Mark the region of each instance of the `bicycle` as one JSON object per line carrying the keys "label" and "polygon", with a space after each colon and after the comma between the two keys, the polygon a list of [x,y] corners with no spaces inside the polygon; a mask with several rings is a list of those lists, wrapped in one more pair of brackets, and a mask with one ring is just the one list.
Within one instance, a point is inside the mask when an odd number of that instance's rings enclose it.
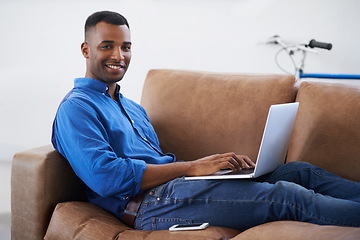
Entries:
{"label": "bicycle", "polygon": [[[267,44],[271,44],[280,45],[281,49],[277,52],[275,57],[275,61],[277,65],[280,69],[288,74],[292,74],[284,69],[278,62],[278,57],[281,52],[284,51],[288,54],[294,66],[295,70],[294,76],[298,79],[305,78],[314,78],[335,79],[339,79],[360,80],[360,75],[350,74],[337,74],[315,73],[304,73],[305,61],[307,53],[318,53],[312,48],[319,48],[328,50],[332,50],[332,44],[330,43],[319,42],[313,39],[308,43],[292,44],[285,44],[281,37],[276,35],[268,39]],[[294,56],[299,51],[302,55],[300,65],[297,65]]]}

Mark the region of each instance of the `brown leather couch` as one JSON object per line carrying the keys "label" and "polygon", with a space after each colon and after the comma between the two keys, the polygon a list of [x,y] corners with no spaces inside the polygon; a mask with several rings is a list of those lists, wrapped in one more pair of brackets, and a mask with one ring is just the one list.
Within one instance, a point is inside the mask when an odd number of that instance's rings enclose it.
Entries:
{"label": "brown leather couch", "polygon": [[[176,153],[178,159],[191,160],[211,154],[231,151],[256,158],[269,106],[274,104],[298,101],[300,105],[289,148],[287,161],[306,161],[349,179],[360,181],[360,89],[353,86],[304,82],[297,88],[293,76],[277,75],[254,75],[226,74],[173,70],[151,70],[146,78],[141,103],[146,109],[158,135],[163,151]],[[12,239],[112,239],[248,239],[360,239],[360,228],[331,226],[326,226],[290,221],[273,222],[257,226],[244,232],[213,226],[201,231],[188,231],[172,233],[168,231],[138,231],[128,227],[108,212],[85,201],[84,185],[75,175],[65,159],[49,145],[17,153],[14,157],[12,168]]]}

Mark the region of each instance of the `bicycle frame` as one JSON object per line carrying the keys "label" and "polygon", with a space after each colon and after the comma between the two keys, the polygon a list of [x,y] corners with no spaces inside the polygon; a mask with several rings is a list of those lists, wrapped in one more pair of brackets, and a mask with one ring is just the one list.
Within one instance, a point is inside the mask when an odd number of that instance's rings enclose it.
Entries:
{"label": "bicycle frame", "polygon": [[342,74],[332,74],[314,73],[304,73],[303,70],[299,70],[299,72],[298,76],[300,79],[303,78],[316,78],[333,79],[350,79],[355,80],[360,79],[360,75]]}

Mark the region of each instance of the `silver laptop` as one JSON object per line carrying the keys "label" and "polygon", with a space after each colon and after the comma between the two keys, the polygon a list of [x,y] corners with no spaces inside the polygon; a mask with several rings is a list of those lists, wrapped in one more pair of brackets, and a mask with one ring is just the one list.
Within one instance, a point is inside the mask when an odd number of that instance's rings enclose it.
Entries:
{"label": "silver laptop", "polygon": [[231,179],[254,178],[258,177],[271,172],[281,165],[284,164],[287,153],[289,143],[297,112],[299,104],[300,103],[296,102],[294,103],[290,103],[273,105],[270,107],[258,154],[256,164],[254,169],[244,169],[240,172],[234,173],[230,170],[222,170],[214,174],[205,176],[184,177],[185,180],[214,179]]}

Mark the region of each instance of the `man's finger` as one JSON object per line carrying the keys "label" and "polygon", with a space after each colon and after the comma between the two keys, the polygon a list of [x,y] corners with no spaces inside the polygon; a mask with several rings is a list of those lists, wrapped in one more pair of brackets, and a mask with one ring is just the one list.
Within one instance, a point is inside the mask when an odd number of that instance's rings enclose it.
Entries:
{"label": "man's finger", "polygon": [[254,168],[255,167],[255,163],[247,156],[244,156],[245,161],[252,167]]}

